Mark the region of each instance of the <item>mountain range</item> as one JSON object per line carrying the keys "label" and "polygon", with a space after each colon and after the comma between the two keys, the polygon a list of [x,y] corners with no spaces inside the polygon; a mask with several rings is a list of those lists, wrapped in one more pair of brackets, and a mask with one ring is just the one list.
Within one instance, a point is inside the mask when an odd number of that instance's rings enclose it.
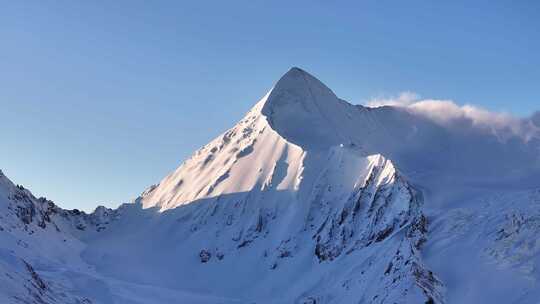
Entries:
{"label": "mountain range", "polygon": [[299,68],[290,68],[238,123],[201,148],[156,185],[149,186],[137,199],[114,210],[100,206],[92,213],[62,209],[47,198],[35,198],[29,190],[13,183],[0,172],[0,303],[130,303],[292,303],[313,304],[336,303],[538,303],[540,293],[540,126],[534,119],[523,121],[527,136],[510,128],[480,125],[465,116],[442,122],[424,113],[404,107],[387,106],[371,107],[351,104],[339,98],[318,79]]}

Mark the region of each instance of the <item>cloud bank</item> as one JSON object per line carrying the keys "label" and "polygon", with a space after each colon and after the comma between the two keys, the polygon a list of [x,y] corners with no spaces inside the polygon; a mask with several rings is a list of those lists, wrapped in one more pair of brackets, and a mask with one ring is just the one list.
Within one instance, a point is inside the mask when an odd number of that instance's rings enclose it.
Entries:
{"label": "cloud bank", "polygon": [[460,105],[451,100],[426,99],[422,99],[419,95],[412,92],[403,92],[396,97],[390,98],[378,98],[369,100],[366,105],[370,107],[390,106],[401,107],[409,111],[426,117],[441,125],[451,128],[457,128],[461,126],[466,122],[476,128],[486,130],[497,136],[502,140],[507,140],[515,135],[526,141],[533,139],[540,139],[540,111],[528,118],[522,118],[514,116],[508,113],[490,111],[470,104]]}

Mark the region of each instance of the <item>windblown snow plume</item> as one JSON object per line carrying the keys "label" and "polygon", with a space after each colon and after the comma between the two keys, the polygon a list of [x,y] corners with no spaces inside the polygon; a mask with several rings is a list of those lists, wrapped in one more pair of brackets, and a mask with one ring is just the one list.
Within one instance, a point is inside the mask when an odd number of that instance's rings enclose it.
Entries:
{"label": "windblown snow plume", "polygon": [[422,99],[418,94],[406,91],[401,93],[396,98],[376,98],[367,102],[367,106],[371,107],[392,106],[405,108],[410,111],[424,116],[434,121],[439,124],[449,128],[459,128],[464,125],[471,125],[477,128],[489,131],[498,137],[502,140],[506,140],[513,136],[518,136],[526,141],[536,138],[540,138],[540,114],[536,113],[532,116],[528,118],[520,118],[504,112],[493,112],[474,105],[466,104],[462,106],[451,100],[429,99]]}
{"label": "windblown snow plume", "polygon": [[416,102],[420,99],[419,95],[413,92],[406,91],[400,93],[397,97],[383,98],[373,98],[365,104],[369,107],[394,106],[399,107],[404,107],[409,106]]}

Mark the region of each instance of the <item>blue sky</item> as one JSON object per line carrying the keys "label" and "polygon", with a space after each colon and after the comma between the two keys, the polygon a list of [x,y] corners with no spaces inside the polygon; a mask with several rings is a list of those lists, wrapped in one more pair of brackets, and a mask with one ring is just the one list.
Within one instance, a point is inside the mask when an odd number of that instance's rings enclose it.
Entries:
{"label": "blue sky", "polygon": [[91,210],[98,204],[113,206],[128,201],[176,167],[196,149],[232,125],[292,66],[299,66],[316,75],[341,97],[353,103],[363,103],[375,97],[395,96],[404,91],[414,92],[426,98],[451,99],[460,104],[470,103],[495,111],[504,111],[525,117],[540,108],[539,86],[540,80],[540,4],[536,1],[489,1],[481,2],[385,1],[194,1],[188,4],[181,1],[5,1],[0,4],[0,125],[1,131],[0,166],[11,179],[55,201],[63,207]]}

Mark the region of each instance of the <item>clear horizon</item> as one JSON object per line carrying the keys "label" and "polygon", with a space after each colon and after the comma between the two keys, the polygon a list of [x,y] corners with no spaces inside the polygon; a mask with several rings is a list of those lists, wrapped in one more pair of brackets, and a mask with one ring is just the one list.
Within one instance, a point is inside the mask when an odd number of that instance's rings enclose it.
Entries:
{"label": "clear horizon", "polygon": [[28,188],[37,196],[45,196],[63,207],[89,211],[101,204],[111,207],[127,202],[172,171],[194,151],[230,127],[248,111],[291,66],[298,66],[315,75],[340,97],[354,104],[365,104],[373,100],[400,100],[404,98],[450,100],[459,105],[471,104],[487,110],[525,117],[540,109],[537,90],[540,77],[539,4],[531,1],[518,4],[486,3],[473,8],[466,1],[440,4],[417,2],[388,6],[371,3],[334,5],[321,2],[256,2],[180,4],[168,1],[156,6],[141,2],[119,2],[114,3],[54,2],[2,3],[0,15],[0,35],[6,43],[0,50],[2,61],[0,104],[2,111],[1,127],[4,132],[0,167],[11,180]]}

